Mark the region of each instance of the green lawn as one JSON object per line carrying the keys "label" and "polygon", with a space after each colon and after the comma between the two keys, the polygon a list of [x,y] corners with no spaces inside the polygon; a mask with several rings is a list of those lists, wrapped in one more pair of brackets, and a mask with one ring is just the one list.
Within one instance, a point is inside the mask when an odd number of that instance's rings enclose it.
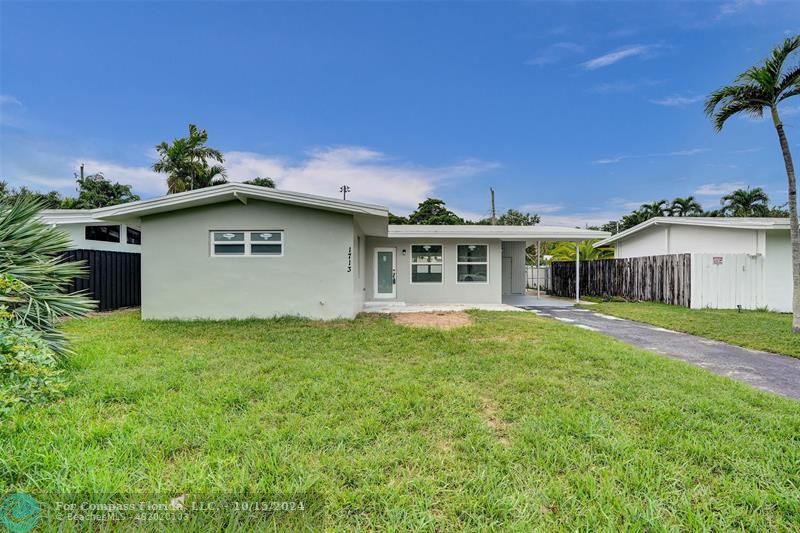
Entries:
{"label": "green lawn", "polygon": [[653,302],[605,302],[585,307],[594,311],[651,324],[661,327],[714,339],[749,348],[800,357],[800,336],[792,333],[792,315],[763,311],[746,311],[710,309],[693,309]]}
{"label": "green lawn", "polygon": [[[140,322],[137,312],[124,312],[69,322],[68,329],[75,337],[71,391],[60,404],[17,412],[0,424],[0,494],[16,490],[30,493],[45,504],[45,526],[53,528],[52,499],[92,493],[94,500],[116,501],[118,494],[152,495],[159,502],[188,493],[187,502],[247,493],[247,499],[304,500],[309,511],[273,515],[281,526],[322,526],[332,529],[428,529],[487,528],[528,530],[707,529],[790,530],[800,523],[800,405],[667,358],[642,351],[600,335],[526,313],[474,312],[474,326],[448,331],[404,328],[384,317],[364,316],[352,322],[319,323],[294,319],[213,323]],[[180,528],[197,530],[234,525],[248,530],[259,516],[217,509],[193,514]],[[136,528],[131,518],[120,527]]]}

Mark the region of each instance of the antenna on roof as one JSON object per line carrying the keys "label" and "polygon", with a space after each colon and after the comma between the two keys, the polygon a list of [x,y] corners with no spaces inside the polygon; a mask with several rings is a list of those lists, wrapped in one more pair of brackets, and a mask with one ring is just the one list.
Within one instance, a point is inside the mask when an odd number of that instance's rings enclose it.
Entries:
{"label": "antenna on roof", "polygon": [[347,185],[345,184],[340,187],[339,190],[343,195],[343,200],[346,200],[346,197],[347,193],[351,191],[351,188]]}

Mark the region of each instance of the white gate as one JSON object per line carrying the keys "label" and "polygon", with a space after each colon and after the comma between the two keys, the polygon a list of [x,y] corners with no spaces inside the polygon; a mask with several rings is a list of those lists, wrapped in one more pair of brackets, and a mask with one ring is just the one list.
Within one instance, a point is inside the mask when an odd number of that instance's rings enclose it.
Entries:
{"label": "white gate", "polygon": [[692,254],[691,265],[692,272],[691,283],[691,308],[706,308],[733,309],[739,306],[744,309],[767,308],[764,283],[764,257],[760,255],[738,254]]}

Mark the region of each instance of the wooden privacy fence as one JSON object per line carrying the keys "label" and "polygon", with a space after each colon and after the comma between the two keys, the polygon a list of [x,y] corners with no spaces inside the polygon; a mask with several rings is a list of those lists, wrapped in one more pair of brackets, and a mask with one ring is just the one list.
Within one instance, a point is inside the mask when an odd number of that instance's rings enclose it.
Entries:
{"label": "wooden privacy fence", "polygon": [[68,261],[86,261],[88,273],[88,277],[75,279],[66,289],[70,292],[84,290],[88,291],[90,297],[98,302],[97,310],[106,311],[127,307],[139,306],[141,301],[141,267],[140,254],[135,253],[95,250],[77,249],[64,252],[63,257]]}
{"label": "wooden privacy fence", "polygon": [[[691,254],[680,254],[617,259],[609,259],[580,262],[580,295],[607,297],[617,297],[635,301],[654,301],[689,307],[691,303]],[[575,261],[553,262],[551,266],[551,294],[558,296],[575,297]]]}

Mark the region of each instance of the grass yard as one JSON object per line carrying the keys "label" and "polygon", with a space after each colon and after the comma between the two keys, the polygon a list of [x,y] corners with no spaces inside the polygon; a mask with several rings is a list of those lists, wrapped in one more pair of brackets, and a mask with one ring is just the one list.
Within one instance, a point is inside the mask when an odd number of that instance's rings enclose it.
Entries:
{"label": "grass yard", "polygon": [[800,357],[800,336],[792,333],[792,315],[763,311],[746,311],[711,309],[693,309],[653,302],[603,302],[585,307],[598,312],[647,323],[661,327],[722,341],[748,348]]}
{"label": "grass yard", "polygon": [[[800,525],[800,405],[670,359],[647,353],[600,335],[526,313],[471,312],[475,325],[446,331],[400,326],[387,317],[363,316],[354,321],[323,323],[292,319],[211,323],[141,322],[136,312],[123,312],[69,322],[77,352],[69,372],[74,385],[61,403],[17,412],[0,423],[0,493],[22,490],[47,503],[54,495],[92,493],[95,500],[113,501],[115,494],[155,495],[163,501],[184,494],[188,501],[234,493],[276,499],[306,498],[315,511],[280,513],[271,518],[282,527],[450,530],[460,528],[604,530],[716,529],[791,530]],[[191,514],[189,523],[162,525],[163,529],[252,528],[259,515],[217,509]],[[56,527],[49,509],[45,504],[44,526]],[[138,524],[131,518],[116,527],[133,530]]]}

